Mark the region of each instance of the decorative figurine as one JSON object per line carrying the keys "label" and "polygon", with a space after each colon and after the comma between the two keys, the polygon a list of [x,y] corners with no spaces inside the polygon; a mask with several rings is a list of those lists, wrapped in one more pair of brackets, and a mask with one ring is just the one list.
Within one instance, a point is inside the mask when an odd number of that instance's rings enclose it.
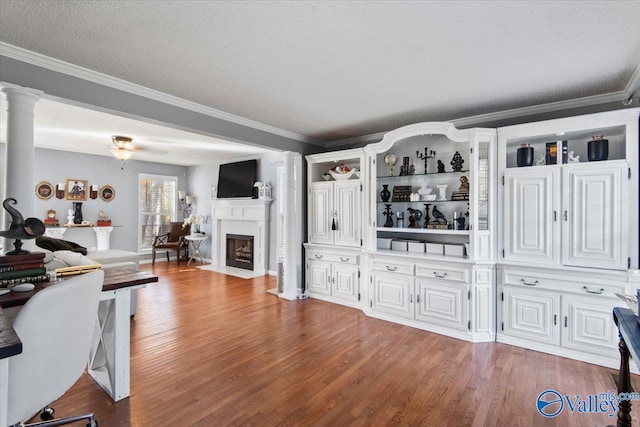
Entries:
{"label": "decorative figurine", "polygon": [[458,172],[462,171],[462,169],[464,161],[462,157],[458,151],[456,151],[450,163],[454,172]]}
{"label": "decorative figurine", "polygon": [[445,171],[445,167],[444,163],[440,160],[438,160],[437,163],[437,169],[438,173],[444,173]]}
{"label": "decorative figurine", "polygon": [[409,219],[409,224],[408,228],[420,228],[419,220],[420,221],[422,217],[422,212],[417,209],[409,208],[406,210],[408,210],[410,214]]}
{"label": "decorative figurine", "polygon": [[387,216],[385,223],[384,222],[384,227],[393,227],[393,213],[391,209],[391,204],[385,204],[385,210],[383,211],[383,215]]}
{"label": "decorative figurine", "polygon": [[454,211],[454,215],[455,229],[458,230],[464,230],[465,228],[465,222],[466,220],[463,215],[458,215],[458,213]]}
{"label": "decorative figurine", "polygon": [[418,159],[423,160],[424,160],[424,174],[427,174],[427,163],[428,159],[432,159],[435,158],[436,152],[433,150],[429,150],[426,146],[424,149],[424,154],[423,154],[418,151],[416,151],[416,155]]}
{"label": "decorative figurine", "polygon": [[434,205],[432,210],[432,214],[434,218],[434,221],[439,224],[447,224],[447,221],[443,213],[438,210],[436,205]]}
{"label": "decorative figurine", "polygon": [[45,224],[40,219],[30,217],[25,220],[20,212],[9,204],[17,205],[17,200],[13,198],[8,198],[3,201],[2,205],[7,212],[11,215],[11,223],[8,230],[0,231],[0,237],[4,237],[8,239],[15,239],[13,243],[14,250],[6,252],[5,255],[17,255],[31,253],[22,249],[22,240],[34,239],[45,234]]}
{"label": "decorative figurine", "polygon": [[452,200],[469,200],[469,185],[468,178],[465,176],[461,176],[460,179],[461,184],[458,190],[453,192],[451,199]]}
{"label": "decorative figurine", "polygon": [[412,163],[409,168],[409,175],[414,175],[415,173],[415,165]]}
{"label": "decorative figurine", "polygon": [[579,163],[579,157],[581,156],[574,156],[574,151],[569,151],[568,156],[568,163]]}
{"label": "decorative figurine", "polygon": [[74,213],[73,209],[69,209],[68,211],[67,220],[68,220],[67,225],[72,225],[74,224],[73,219],[74,221]]}
{"label": "decorative figurine", "polygon": [[545,158],[545,154],[541,154],[540,157],[535,160],[535,165],[538,166],[544,165],[546,162]]}
{"label": "decorative figurine", "polygon": [[406,156],[407,157],[403,157],[403,163],[401,166],[400,172],[400,176],[405,176],[409,175],[410,166],[409,161],[410,163],[410,157]]}

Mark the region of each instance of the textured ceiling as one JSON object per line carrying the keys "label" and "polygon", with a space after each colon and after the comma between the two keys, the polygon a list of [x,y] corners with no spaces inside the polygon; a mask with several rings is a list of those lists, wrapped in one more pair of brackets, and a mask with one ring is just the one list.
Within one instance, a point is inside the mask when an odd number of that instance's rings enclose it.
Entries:
{"label": "textured ceiling", "polygon": [[193,102],[311,138],[329,141],[386,131],[410,123],[428,120],[448,120],[510,109],[624,91],[640,64],[640,1],[427,1],[423,2],[349,1],[338,2],[286,1],[243,2],[239,1],[0,1],[0,41],[84,67]]}

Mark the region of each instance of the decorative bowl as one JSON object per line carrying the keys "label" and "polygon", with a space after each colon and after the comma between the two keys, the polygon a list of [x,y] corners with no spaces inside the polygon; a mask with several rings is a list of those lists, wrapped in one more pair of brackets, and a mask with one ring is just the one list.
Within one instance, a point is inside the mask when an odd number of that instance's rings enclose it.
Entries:
{"label": "decorative bowl", "polygon": [[436,194],[426,194],[423,196],[426,201],[435,201],[437,196]]}
{"label": "decorative bowl", "polygon": [[351,178],[354,175],[359,178],[360,177],[360,173],[357,169],[353,168],[348,172],[344,173],[333,172],[335,171],[331,170],[330,169],[329,173],[334,179],[338,181],[347,180]]}

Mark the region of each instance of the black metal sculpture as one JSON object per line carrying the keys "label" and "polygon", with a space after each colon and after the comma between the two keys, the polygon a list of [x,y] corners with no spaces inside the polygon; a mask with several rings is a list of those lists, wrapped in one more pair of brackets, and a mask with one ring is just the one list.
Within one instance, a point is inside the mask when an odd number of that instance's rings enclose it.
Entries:
{"label": "black metal sculpture", "polygon": [[26,254],[31,252],[22,249],[22,240],[34,239],[45,234],[45,225],[40,219],[31,217],[24,220],[22,214],[15,208],[9,204],[17,205],[17,201],[13,198],[7,198],[2,202],[3,207],[12,216],[12,221],[8,230],[0,231],[0,236],[11,239],[15,239],[13,245],[15,250],[5,253],[5,255],[11,255]]}

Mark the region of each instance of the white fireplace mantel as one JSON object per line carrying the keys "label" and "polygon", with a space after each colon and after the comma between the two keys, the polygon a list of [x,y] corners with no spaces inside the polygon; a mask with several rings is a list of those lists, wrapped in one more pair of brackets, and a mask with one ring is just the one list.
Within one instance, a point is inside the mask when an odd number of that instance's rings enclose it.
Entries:
{"label": "white fireplace mantel", "polygon": [[234,234],[250,235],[254,237],[254,273],[263,275],[267,273],[267,268],[269,241],[269,205],[274,200],[270,199],[217,199],[212,202],[211,214],[212,222],[212,264],[224,267],[226,262],[226,234]]}

